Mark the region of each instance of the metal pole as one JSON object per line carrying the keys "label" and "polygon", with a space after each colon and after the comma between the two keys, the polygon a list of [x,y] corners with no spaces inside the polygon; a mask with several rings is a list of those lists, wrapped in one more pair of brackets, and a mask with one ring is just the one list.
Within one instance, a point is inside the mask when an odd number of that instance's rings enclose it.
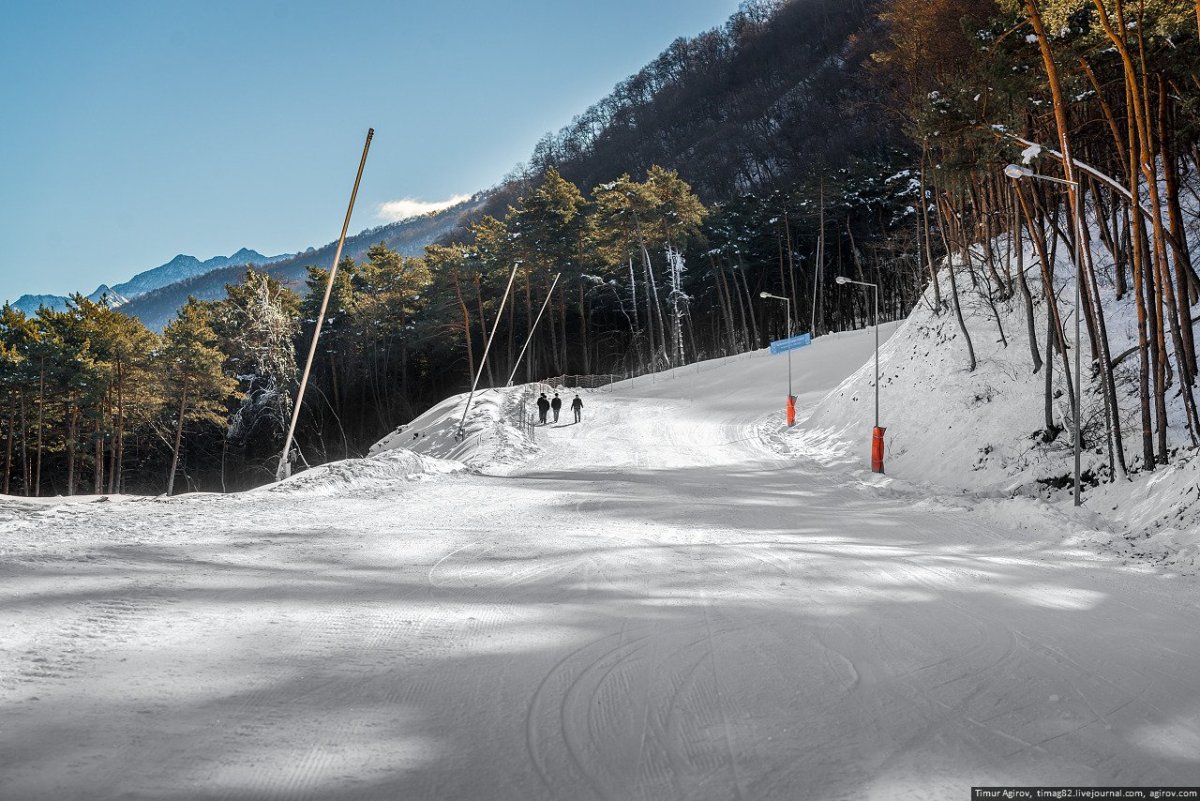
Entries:
{"label": "metal pole", "polygon": [[1076,201],[1076,266],[1075,299],[1075,411],[1074,417],[1075,431],[1074,456],[1074,506],[1081,506],[1081,417],[1080,412],[1082,403],[1081,386],[1081,357],[1080,336],[1082,309],[1080,303],[1080,285],[1082,281],[1083,250],[1082,195],[1077,184],[1074,189]]}
{"label": "metal pole", "polygon": [[519,265],[515,263],[495,321],[490,334],[475,378],[457,431],[458,438],[461,440],[463,436],[465,420],[488,356],[493,341],[505,308],[507,304],[507,300]]}
{"label": "metal pole", "polygon": [[507,382],[505,386],[511,386],[523,357],[544,312],[552,296],[553,291],[562,273],[557,273],[547,296],[531,329],[524,344]]}
{"label": "metal pole", "polygon": [[[760,297],[765,299],[768,298],[779,300],[785,302],[786,324],[786,339],[791,339],[793,332],[793,320],[790,309],[791,305],[791,299],[787,297],[779,296],[764,291],[760,293]],[[792,366],[792,359],[791,348],[788,351],[788,394],[789,426],[793,417]]]}
{"label": "metal pole", "polygon": [[875,427],[879,428],[879,330],[878,285],[871,285],[874,291],[875,323]]}
{"label": "metal pole", "polygon": [[[788,393],[789,399],[793,396],[792,387],[792,352],[789,348],[788,355]],[[791,338],[793,329],[792,322],[792,317],[790,311],[790,307],[791,299],[785,299],[787,316],[787,337]]]}
{"label": "metal pole", "polygon": [[875,428],[880,427],[880,285],[876,284],[871,284],[871,289],[875,291]]}
{"label": "metal pole", "polygon": [[320,334],[343,248],[370,145],[373,137],[373,128],[369,128],[363,149],[347,211],[322,302],[318,315],[290,424],[276,473],[276,481],[281,480],[290,475],[290,463],[288,458]]}

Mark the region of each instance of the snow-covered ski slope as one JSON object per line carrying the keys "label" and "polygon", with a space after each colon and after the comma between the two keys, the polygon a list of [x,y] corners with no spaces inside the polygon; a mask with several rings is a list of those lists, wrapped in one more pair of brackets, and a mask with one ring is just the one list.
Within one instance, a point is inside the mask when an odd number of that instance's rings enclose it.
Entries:
{"label": "snow-covered ski slope", "polygon": [[[396,448],[412,430],[397,433],[377,456],[302,474],[281,486],[240,495],[74,503],[0,500],[0,799],[964,799],[973,784],[1187,785],[1200,783],[1200,646],[1196,577],[1122,564],[1101,552],[1075,547],[1043,515],[997,523],[996,507],[916,491],[915,485],[792,455],[782,426],[787,357],[756,353],[584,393],[584,423],[538,427],[535,444],[489,438],[481,422],[462,443],[444,436],[456,423],[455,400],[416,421],[424,453]],[[870,331],[823,338],[791,357],[801,407],[810,407],[871,356]],[[485,393],[480,418],[502,423],[517,392]]]}

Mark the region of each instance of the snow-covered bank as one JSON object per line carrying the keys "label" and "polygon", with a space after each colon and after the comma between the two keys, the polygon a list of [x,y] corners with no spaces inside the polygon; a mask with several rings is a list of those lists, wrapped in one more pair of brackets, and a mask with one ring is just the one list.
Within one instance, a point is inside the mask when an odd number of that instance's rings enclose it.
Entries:
{"label": "snow-covered bank", "polygon": [[[1070,485],[1074,467],[1069,408],[1061,360],[1052,365],[1055,394],[1051,415],[1062,432],[1050,442],[1045,441],[1044,387],[1046,367],[1034,374],[1024,304],[1020,294],[990,304],[975,292],[963,292],[962,309],[977,360],[976,370],[970,371],[965,343],[951,308],[934,309],[932,289],[880,348],[880,424],[886,428],[886,469],[892,492],[908,492],[918,497],[948,493],[966,495],[1006,520],[1038,514],[1041,525],[1074,541],[1087,541],[1123,556],[1188,571],[1200,570],[1200,459],[1185,455],[1170,465],[1110,483],[1104,437],[1104,407],[1097,383],[1085,374],[1083,412],[1086,447],[1082,455],[1084,510],[1072,509]],[[866,465],[873,422],[875,364],[869,360],[811,408],[794,430],[768,425],[763,435],[783,449],[842,469]],[[1136,329],[1131,297],[1105,308],[1113,350],[1120,353],[1135,343]],[[1133,433],[1138,430],[1135,374],[1126,370],[1119,391],[1127,457],[1136,468]],[[1173,423],[1169,440],[1186,455],[1190,450],[1181,398],[1175,396],[1168,410]],[[1035,296],[1034,313],[1038,347],[1045,356],[1046,303]],[[1062,296],[1070,299],[1073,289],[1070,259],[1056,271]],[[1033,283],[1037,257],[1030,251],[1024,261]],[[959,287],[971,286],[971,277],[960,264]],[[951,290],[944,265],[941,291],[945,299]],[[1095,253],[1102,276],[1112,267]]]}
{"label": "snow-covered bank", "polygon": [[468,398],[467,392],[449,397],[376,443],[365,458],[336,461],[306,470],[281,483],[261,488],[254,491],[278,494],[333,495],[346,496],[376,493],[398,482],[450,474],[465,470],[494,471],[518,465],[540,451],[531,432],[521,419],[534,385],[483,391],[475,393],[465,420],[463,414]]}
{"label": "snow-covered bank", "polygon": [[466,469],[464,463],[454,460],[431,457],[404,450],[393,449],[371,455],[362,459],[347,459],[316,466],[277,484],[269,485],[253,491],[283,495],[301,493],[308,495],[322,494],[343,496],[377,492],[383,487],[405,480],[415,480],[428,476],[444,475]]}
{"label": "snow-covered bank", "polygon": [[532,398],[545,389],[538,385],[521,385],[516,387],[479,390],[472,399],[469,411],[464,421],[463,414],[469,395],[465,393],[449,397],[382,439],[369,450],[370,457],[394,451],[402,451],[443,460],[451,460],[476,470],[498,469],[518,464],[540,451],[526,423]]}

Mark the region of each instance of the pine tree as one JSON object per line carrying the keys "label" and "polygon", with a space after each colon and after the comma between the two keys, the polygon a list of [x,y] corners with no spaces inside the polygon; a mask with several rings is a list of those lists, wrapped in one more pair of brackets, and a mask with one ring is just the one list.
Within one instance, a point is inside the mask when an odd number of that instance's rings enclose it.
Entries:
{"label": "pine tree", "polygon": [[38,338],[35,324],[20,311],[6,304],[0,311],[0,395],[4,400],[4,412],[0,419],[4,437],[4,446],[2,456],[4,473],[2,489],[3,494],[10,494],[13,486],[14,456],[19,442],[20,460],[18,481],[25,496],[30,494],[30,468],[28,454],[28,413],[31,397],[30,387],[32,347]]}
{"label": "pine tree", "polygon": [[383,431],[390,428],[394,414],[413,415],[413,409],[409,401],[409,354],[414,338],[413,320],[421,312],[432,277],[424,259],[407,259],[380,243],[369,248],[367,261],[361,265],[356,281],[358,287],[352,312],[355,328],[360,332],[359,349],[373,409]]}
{"label": "pine tree", "polygon": [[174,399],[174,431],[171,467],[168,475],[166,495],[173,493],[186,421],[203,422],[222,428],[226,423],[227,415],[226,402],[237,396],[237,381],[224,372],[226,357],[217,347],[217,336],[212,326],[209,306],[190,298],[164,330],[161,360],[164,388],[168,397]]}
{"label": "pine tree", "polygon": [[295,340],[299,327],[299,298],[267,274],[248,268],[242,283],[226,285],[227,297],[211,306],[211,323],[221,350],[228,358],[228,372],[238,378],[241,401],[231,418],[227,439],[238,444],[253,455],[275,454],[289,423],[292,410],[292,386],[297,374]]}

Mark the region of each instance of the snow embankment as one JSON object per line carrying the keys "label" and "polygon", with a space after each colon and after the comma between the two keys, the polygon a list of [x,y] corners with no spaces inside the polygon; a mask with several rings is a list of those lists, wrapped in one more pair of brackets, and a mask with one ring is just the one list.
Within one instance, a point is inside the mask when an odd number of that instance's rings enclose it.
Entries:
{"label": "snow embankment", "polygon": [[[1028,344],[1018,318],[1003,320],[1009,347],[1001,345],[994,322],[984,318],[981,310],[964,308],[979,365],[969,372],[965,347],[953,313],[947,310],[936,316],[923,302],[879,349],[879,424],[886,429],[885,466],[889,475],[955,490],[987,494],[1039,494],[1038,487],[1071,474],[1073,453],[1069,435],[1060,435],[1054,442],[1042,443],[1043,376],[1031,373]],[[790,434],[793,447],[824,462],[862,464],[862,456],[869,453],[875,401],[875,364],[871,358],[817,404],[809,417]],[[1064,396],[1054,406],[1058,419],[1069,413]]]}
{"label": "snow embankment", "polygon": [[502,389],[487,389],[477,392],[471,400],[470,409],[464,421],[462,414],[468,398],[467,393],[452,396],[439,403],[409,423],[401,426],[371,447],[368,459],[391,452],[400,451],[438,460],[450,461],[473,470],[482,471],[520,463],[539,451],[531,433],[531,426],[525,424],[538,392],[545,391],[540,385],[521,385]]}
{"label": "snow embankment", "polygon": [[[1095,545],[1133,560],[1148,561],[1189,572],[1200,569],[1200,459],[1191,455],[1181,400],[1174,397],[1167,413],[1174,424],[1167,436],[1181,454],[1171,465],[1151,471],[1140,470],[1136,371],[1131,359],[1118,372],[1118,401],[1132,478],[1111,481],[1105,432],[1106,421],[1099,381],[1092,378],[1086,324],[1083,333],[1083,510],[1072,506],[1073,445],[1067,381],[1071,378],[1057,355],[1052,368],[1049,413],[1046,407],[1046,364],[1034,372],[1025,302],[1018,289],[1012,297],[987,299],[974,288],[969,269],[955,265],[964,319],[978,363],[971,371],[966,343],[949,302],[951,290],[945,265],[940,269],[943,308],[935,309],[932,287],[907,319],[879,349],[880,425],[886,429],[885,463],[888,491],[913,494],[915,499],[948,493],[952,502],[989,506],[990,514],[1062,532],[1068,540]],[[871,358],[818,402],[796,428],[769,427],[763,434],[780,449],[798,452],[831,466],[867,469],[875,402],[875,364]],[[1102,287],[1112,352],[1117,355],[1137,343],[1132,297],[1115,302],[1111,285]],[[1033,293],[1033,332],[1041,358],[1046,359],[1047,305],[1040,295],[1040,270],[1034,253],[1027,252],[1023,261]],[[1055,279],[1073,368],[1073,266],[1061,256]],[[1112,264],[1097,249],[1094,256],[1102,285],[1111,282]],[[1012,253],[1001,240],[995,251]]]}
{"label": "snow embankment", "polygon": [[382,488],[400,481],[413,480],[432,475],[443,475],[461,471],[466,468],[462,463],[449,460],[433,458],[405,451],[391,451],[358,459],[349,459],[323,464],[298,474],[277,484],[263,488],[259,491],[284,494],[329,495],[375,494]]}
{"label": "snow embankment", "polygon": [[468,397],[467,393],[449,397],[373,445],[366,458],[342,460],[314,467],[278,484],[262,489],[266,492],[339,495],[373,493],[395,483],[471,470],[479,473],[519,463],[539,450],[522,423],[523,411],[533,386],[476,392],[464,421],[463,413]]}
{"label": "snow embankment", "polygon": [[1132,560],[1149,561],[1186,572],[1200,571],[1200,459],[1194,453],[1152,473],[1139,475],[1135,481],[1103,485],[1091,491],[1090,506],[1099,509],[1102,515],[1120,520],[1124,528],[1107,537],[1096,534],[1110,549]]}

